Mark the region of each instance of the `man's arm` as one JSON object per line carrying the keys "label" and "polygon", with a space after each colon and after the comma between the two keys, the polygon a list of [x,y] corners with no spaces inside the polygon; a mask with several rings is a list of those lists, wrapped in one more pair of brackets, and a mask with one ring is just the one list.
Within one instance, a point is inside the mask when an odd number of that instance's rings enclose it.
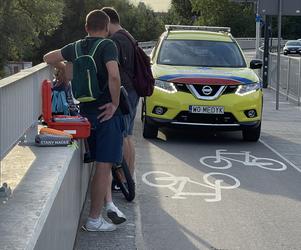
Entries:
{"label": "man's arm", "polygon": [[111,96],[112,102],[104,105],[99,108],[101,110],[105,109],[104,110],[99,116],[98,118],[101,118],[101,122],[106,121],[104,120],[109,120],[114,114],[119,105],[120,91],[120,85],[121,87],[118,65],[116,61],[109,61],[106,63],[106,67],[108,72],[108,81],[109,89]]}
{"label": "man's arm", "polygon": [[121,86],[119,70],[118,65],[116,61],[108,61],[106,65],[108,73],[109,88],[112,100],[112,102],[114,105],[114,106],[118,107],[119,103],[120,91],[120,86]]}
{"label": "man's arm", "polygon": [[65,59],[63,57],[60,49],[58,49],[45,54],[43,58],[46,63],[50,65],[55,67],[55,68],[59,69],[60,74],[58,80],[58,85],[62,84],[60,83],[67,84],[68,80],[66,77],[66,65],[64,62]]}
{"label": "man's arm", "polygon": [[65,63],[63,61],[65,60],[62,55],[60,48],[59,50],[55,50],[50,52],[46,54],[45,54],[43,58],[46,63],[60,69],[64,68]]}

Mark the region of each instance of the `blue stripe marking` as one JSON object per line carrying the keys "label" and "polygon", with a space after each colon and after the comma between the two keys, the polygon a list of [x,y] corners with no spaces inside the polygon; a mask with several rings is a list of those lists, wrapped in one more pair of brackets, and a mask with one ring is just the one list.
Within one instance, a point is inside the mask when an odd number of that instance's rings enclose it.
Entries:
{"label": "blue stripe marking", "polygon": [[238,81],[244,84],[249,84],[254,83],[254,82],[246,78],[234,76],[219,75],[201,74],[173,74],[171,75],[165,75],[158,78],[159,80],[168,81],[172,79],[179,78],[195,78],[199,77],[202,78],[206,78],[219,79],[219,78],[223,79],[227,79],[231,80]]}

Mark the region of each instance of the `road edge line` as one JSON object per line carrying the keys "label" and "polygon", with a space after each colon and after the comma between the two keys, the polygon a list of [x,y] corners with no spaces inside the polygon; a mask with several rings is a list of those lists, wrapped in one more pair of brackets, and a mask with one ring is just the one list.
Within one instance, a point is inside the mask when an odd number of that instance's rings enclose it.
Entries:
{"label": "road edge line", "polygon": [[291,166],[296,170],[301,173],[301,169],[299,168],[293,163],[289,160],[287,159],[282,155],[275,149],[271,146],[261,139],[259,139],[260,142],[274,153],[287,163]]}
{"label": "road edge line", "polygon": [[[134,209],[135,211],[135,226],[136,224],[135,233],[135,241],[136,249],[139,250],[145,249],[144,239],[143,236],[141,216],[141,210],[139,198],[136,191],[136,204],[136,205]],[[135,172],[134,174],[134,178],[133,178],[136,184],[136,189],[137,191],[137,176]]]}

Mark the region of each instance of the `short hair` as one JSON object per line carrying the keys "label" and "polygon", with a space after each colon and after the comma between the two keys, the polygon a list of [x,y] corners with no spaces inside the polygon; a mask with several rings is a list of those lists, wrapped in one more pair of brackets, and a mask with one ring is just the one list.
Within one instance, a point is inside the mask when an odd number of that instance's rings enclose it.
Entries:
{"label": "short hair", "polygon": [[105,7],[100,10],[104,11],[110,18],[110,22],[114,24],[120,24],[120,19],[119,15],[116,10],[112,7]]}
{"label": "short hair", "polygon": [[110,21],[110,19],[109,17],[104,11],[96,9],[88,13],[86,17],[86,26],[88,31],[104,31]]}

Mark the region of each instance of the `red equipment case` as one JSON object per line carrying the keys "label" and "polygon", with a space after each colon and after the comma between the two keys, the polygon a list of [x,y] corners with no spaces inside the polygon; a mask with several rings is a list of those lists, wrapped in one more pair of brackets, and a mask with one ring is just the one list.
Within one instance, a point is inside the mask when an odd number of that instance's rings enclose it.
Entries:
{"label": "red equipment case", "polygon": [[52,83],[48,80],[44,80],[42,84],[42,115],[47,126],[51,128],[67,132],[73,136],[73,138],[78,139],[86,138],[90,136],[90,132],[91,126],[87,118],[80,116],[53,115],[52,114],[52,105],[51,101],[52,87]]}

